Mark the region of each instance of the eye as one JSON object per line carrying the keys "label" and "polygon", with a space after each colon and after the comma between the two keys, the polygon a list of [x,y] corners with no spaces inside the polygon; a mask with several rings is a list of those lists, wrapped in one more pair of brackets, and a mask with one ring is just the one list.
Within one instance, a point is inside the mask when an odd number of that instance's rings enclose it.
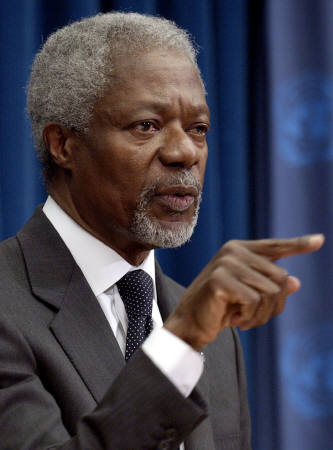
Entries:
{"label": "eye", "polygon": [[135,124],[134,123],[133,129],[136,131],[143,133],[153,133],[157,131],[158,131],[158,127],[156,123],[154,121],[146,120],[144,121],[139,122]]}
{"label": "eye", "polygon": [[194,125],[188,130],[189,132],[198,136],[206,136],[209,130],[209,128],[208,124],[200,123],[201,124],[196,124]]}

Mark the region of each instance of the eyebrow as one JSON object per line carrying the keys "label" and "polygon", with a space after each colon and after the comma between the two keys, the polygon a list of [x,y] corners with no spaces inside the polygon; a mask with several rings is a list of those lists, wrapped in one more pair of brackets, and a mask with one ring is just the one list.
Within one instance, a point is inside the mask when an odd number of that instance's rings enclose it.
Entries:
{"label": "eyebrow", "polygon": [[[134,114],[139,113],[145,110],[156,112],[161,112],[168,111],[172,106],[170,103],[161,101],[157,102],[152,102],[148,100],[146,101],[142,101],[138,106],[131,109],[131,112]],[[203,114],[209,116],[209,110],[208,105],[204,104],[192,104],[188,106],[194,113],[199,115]]]}

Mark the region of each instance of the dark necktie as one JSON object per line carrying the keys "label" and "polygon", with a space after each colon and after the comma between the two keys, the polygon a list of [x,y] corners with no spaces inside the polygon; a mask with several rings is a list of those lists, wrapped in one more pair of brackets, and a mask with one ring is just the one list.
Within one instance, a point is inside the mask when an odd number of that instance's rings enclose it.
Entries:
{"label": "dark necktie", "polygon": [[151,276],[141,269],[129,272],[122,278],[117,283],[118,290],[123,301],[128,318],[128,327],[126,341],[125,360],[127,361],[147,337],[153,328],[152,317],[153,287],[153,282]]}

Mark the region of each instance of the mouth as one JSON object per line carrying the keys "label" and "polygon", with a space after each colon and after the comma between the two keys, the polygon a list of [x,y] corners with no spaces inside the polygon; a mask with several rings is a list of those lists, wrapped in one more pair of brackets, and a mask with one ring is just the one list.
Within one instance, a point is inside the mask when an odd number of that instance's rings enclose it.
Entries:
{"label": "mouth", "polygon": [[155,193],[155,197],[159,203],[171,211],[178,213],[187,211],[197,198],[199,194],[198,190],[195,186],[191,185],[174,185],[166,187],[159,190]]}

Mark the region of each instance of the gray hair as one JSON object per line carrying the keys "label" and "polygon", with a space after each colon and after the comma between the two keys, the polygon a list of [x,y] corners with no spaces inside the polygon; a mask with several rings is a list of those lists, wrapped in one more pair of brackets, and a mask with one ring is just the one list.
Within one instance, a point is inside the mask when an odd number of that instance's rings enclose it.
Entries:
{"label": "gray hair", "polygon": [[133,54],[154,49],[178,49],[190,58],[200,74],[196,59],[196,49],[188,33],[169,20],[135,13],[112,12],[84,19],[60,29],[51,35],[35,58],[28,88],[27,110],[32,122],[32,128],[38,157],[42,163],[46,182],[50,181],[55,165],[44,143],[43,131],[47,122],[56,122],[66,127],[83,133],[87,132],[94,106],[112,86],[112,75],[117,63],[117,57],[124,54]]}

